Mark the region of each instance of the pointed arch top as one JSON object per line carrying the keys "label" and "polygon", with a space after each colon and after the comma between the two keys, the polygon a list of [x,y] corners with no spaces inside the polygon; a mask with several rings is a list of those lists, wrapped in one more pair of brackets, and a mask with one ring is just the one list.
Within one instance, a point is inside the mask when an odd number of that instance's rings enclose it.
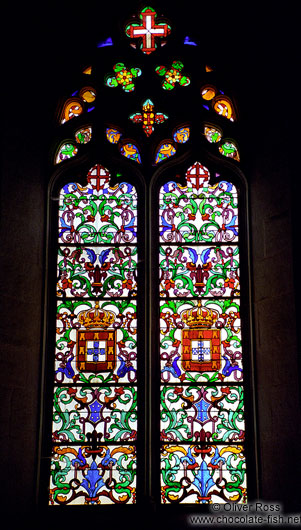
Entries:
{"label": "pointed arch top", "polygon": [[[198,46],[192,37],[178,38],[176,29],[149,5],[125,23],[123,35],[113,40],[109,37],[98,45],[94,60],[79,73],[78,83],[65,98],[58,114],[57,143],[52,163],[62,182],[55,211],[58,226],[57,251],[56,332],[51,487],[51,504],[139,504],[146,489],[161,504],[246,502],[246,480],[244,430],[244,355],[241,330],[246,313],[242,310],[240,286],[241,207],[244,190],[230,174],[240,174],[239,117],[234,99],[214,69],[197,58]],[[149,469],[143,478],[151,445],[146,436],[151,436],[157,451],[157,470]],[[160,395],[161,424],[150,407],[155,391]],[[153,419],[146,427],[148,413]],[[158,475],[162,484],[158,490]]]}

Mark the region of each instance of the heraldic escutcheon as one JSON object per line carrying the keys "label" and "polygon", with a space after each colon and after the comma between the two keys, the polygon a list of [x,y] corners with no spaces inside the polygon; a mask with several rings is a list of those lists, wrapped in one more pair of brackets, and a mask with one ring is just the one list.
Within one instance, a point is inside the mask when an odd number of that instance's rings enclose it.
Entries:
{"label": "heraldic escutcheon", "polygon": [[181,313],[181,318],[184,323],[188,325],[189,329],[182,329],[182,368],[186,371],[193,371],[202,372],[219,370],[221,366],[220,343],[220,330],[212,327],[218,318],[218,314],[216,311],[202,307],[201,300],[198,300],[197,306],[189,310],[186,310]]}
{"label": "heraldic escutcheon", "polygon": [[77,369],[82,372],[101,372],[110,371],[114,369],[116,365],[116,331],[110,328],[113,324],[115,320],[115,314],[111,311],[99,309],[99,303],[96,301],[94,309],[90,309],[86,311],[82,311],[79,315],[79,321],[82,326],[77,332]]}

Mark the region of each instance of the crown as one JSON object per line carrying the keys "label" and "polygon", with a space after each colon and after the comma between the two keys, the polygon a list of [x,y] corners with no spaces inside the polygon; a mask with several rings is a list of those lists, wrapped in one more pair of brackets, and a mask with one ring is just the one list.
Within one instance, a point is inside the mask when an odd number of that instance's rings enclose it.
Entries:
{"label": "crown", "polygon": [[147,99],[143,104],[143,110],[146,111],[152,111],[152,110],[154,106],[153,102],[149,99]]}
{"label": "crown", "polygon": [[100,302],[96,301],[94,309],[90,309],[82,311],[78,314],[78,319],[81,324],[88,329],[95,328],[108,328],[114,323],[115,319],[115,315],[113,311],[99,309],[99,303]]}
{"label": "crown", "polygon": [[187,324],[191,328],[209,328],[215,323],[219,316],[217,311],[208,308],[202,307],[201,301],[199,298],[198,302],[197,307],[195,306],[189,310],[184,310],[181,314],[181,318],[183,322]]}

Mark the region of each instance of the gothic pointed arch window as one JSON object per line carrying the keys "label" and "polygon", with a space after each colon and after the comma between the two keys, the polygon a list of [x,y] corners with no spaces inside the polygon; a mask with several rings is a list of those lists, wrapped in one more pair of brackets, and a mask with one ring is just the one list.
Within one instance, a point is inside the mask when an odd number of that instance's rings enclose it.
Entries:
{"label": "gothic pointed arch window", "polygon": [[247,211],[247,183],[240,167],[239,116],[233,97],[224,87],[215,69],[200,60],[200,44],[176,31],[162,14],[147,6],[126,22],[117,42],[110,38],[99,44],[95,60],[83,67],[74,86],[62,102],[52,156],[53,174],[49,189],[49,278],[47,291],[46,364],[41,480],[41,502],[56,505],[114,506],[127,505],[145,506],[146,499],[160,506],[200,505],[232,502],[245,503],[248,495],[256,495],[253,486],[255,465],[251,392],[252,380]]}

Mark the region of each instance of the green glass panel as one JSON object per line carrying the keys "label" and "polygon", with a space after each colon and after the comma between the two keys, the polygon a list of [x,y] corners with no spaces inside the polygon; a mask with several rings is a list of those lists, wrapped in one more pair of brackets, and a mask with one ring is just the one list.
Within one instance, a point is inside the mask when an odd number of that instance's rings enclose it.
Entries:
{"label": "green glass panel", "polygon": [[[103,441],[120,441],[124,440],[131,441],[135,440],[137,436],[137,390],[133,387],[113,386],[95,386],[89,384],[78,386],[64,386],[55,388],[54,397],[53,420],[53,443],[63,439],[70,442],[88,442],[95,428]],[[106,354],[100,340],[91,342],[88,357],[100,358]]]}
{"label": "green glass panel", "polygon": [[240,303],[238,224],[238,192],[231,182],[220,179],[212,185],[208,168],[197,162],[186,171],[186,184],[173,181],[166,182],[160,189],[159,202],[160,245],[159,250],[160,329],[161,408],[161,485],[162,503],[205,504],[235,502],[246,502],[246,472],[242,446],[245,428],[244,411],[243,362]]}
{"label": "green glass panel", "polygon": [[238,200],[237,191],[234,185],[227,181],[221,181],[213,185],[209,184],[209,172],[202,164],[197,163],[187,171],[187,185],[183,186],[175,181],[167,182],[161,189],[159,198],[160,204],[160,241],[168,243],[184,242],[188,243],[209,242],[229,242],[238,240]]}
{"label": "green glass panel", "polygon": [[223,386],[191,384],[187,386],[162,386],[161,391],[161,440],[171,442],[195,441],[202,440],[217,442],[244,442],[244,420],[243,387],[227,385]]}
{"label": "green glass panel", "polygon": [[219,296],[238,296],[240,291],[239,270],[239,248],[236,246],[212,246],[198,245],[188,246],[162,245],[160,248],[160,296],[182,296],[182,297],[198,295],[218,297]]}
{"label": "green glass panel", "polygon": [[49,504],[131,504],[136,502],[136,472],[137,404],[137,369],[137,196],[135,188],[125,181],[110,187],[110,175],[107,169],[98,164],[90,169],[87,175],[87,184],[69,183],[60,190],[58,224],[57,284],[57,305],[54,362],[54,381],[52,433],[53,451],[51,470]]}

